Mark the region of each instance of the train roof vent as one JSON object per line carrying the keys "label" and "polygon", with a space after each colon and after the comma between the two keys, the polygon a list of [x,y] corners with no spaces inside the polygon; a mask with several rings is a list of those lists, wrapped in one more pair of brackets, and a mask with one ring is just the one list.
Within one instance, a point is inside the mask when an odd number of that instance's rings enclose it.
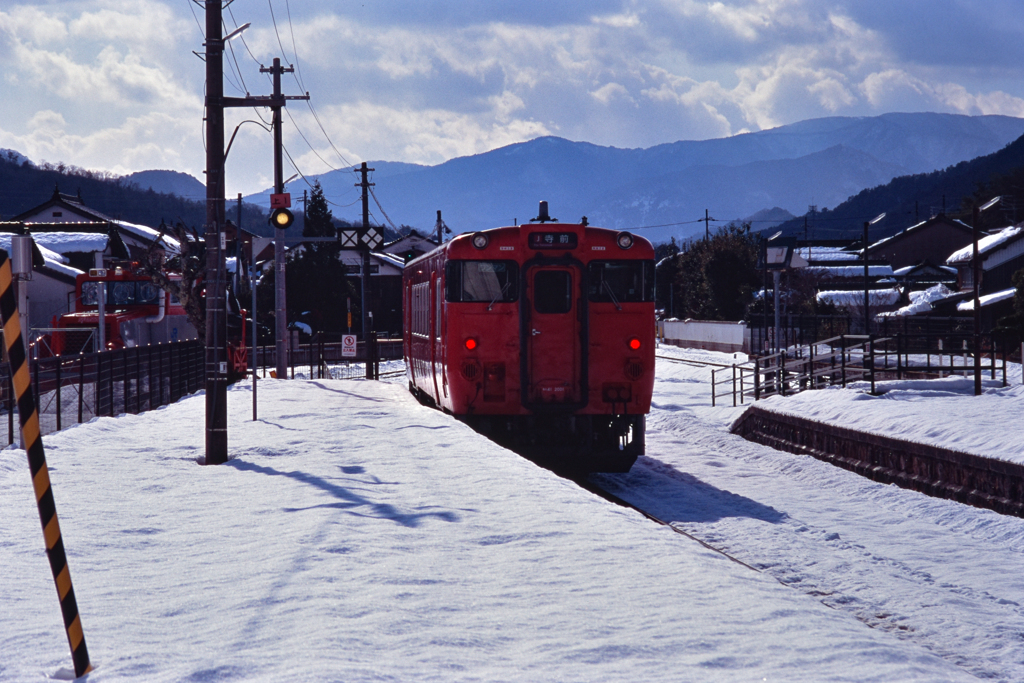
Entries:
{"label": "train roof vent", "polygon": [[549,216],[548,207],[548,202],[542,199],[539,203],[539,213],[537,217],[533,218],[530,222],[537,222],[541,223],[548,222],[554,222],[558,220]]}

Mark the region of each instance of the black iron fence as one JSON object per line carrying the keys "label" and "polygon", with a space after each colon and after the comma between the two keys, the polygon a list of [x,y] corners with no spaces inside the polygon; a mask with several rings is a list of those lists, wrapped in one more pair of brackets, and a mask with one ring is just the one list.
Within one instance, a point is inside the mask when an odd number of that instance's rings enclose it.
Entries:
{"label": "black iron fence", "polygon": [[[136,414],[172,403],[205,387],[205,350],[197,339],[94,353],[71,354],[30,360],[29,367],[31,387],[38,407],[42,434],[48,434],[73,424],[86,422],[100,416],[114,416],[126,413]],[[346,355],[341,342],[316,341],[289,349],[289,373],[294,379],[296,370],[308,369],[310,378],[342,378],[355,377],[380,378],[380,362],[402,359],[402,339],[377,339],[372,336],[368,341],[357,343],[354,357]],[[0,362],[0,410],[6,413],[8,446],[17,440],[17,408],[8,364]],[[271,346],[257,348],[249,368],[266,377],[276,366],[275,349]]]}
{"label": "black iron fence", "polygon": [[[111,416],[127,413],[135,414],[171,403],[202,388],[204,381],[204,350],[197,340],[186,341],[94,353],[85,353],[36,359],[29,362],[30,381],[40,419],[40,428],[44,434],[59,430],[71,424],[85,422],[99,416]],[[16,407],[9,366],[4,362],[0,367],[0,402],[7,417],[7,444],[13,444],[16,438]]]}

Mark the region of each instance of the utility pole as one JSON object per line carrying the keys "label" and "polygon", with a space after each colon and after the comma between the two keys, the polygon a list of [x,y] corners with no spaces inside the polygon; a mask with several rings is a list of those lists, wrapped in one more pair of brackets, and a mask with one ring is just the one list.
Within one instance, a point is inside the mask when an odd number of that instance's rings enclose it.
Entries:
{"label": "utility pole", "polygon": [[[220,464],[227,461],[227,381],[224,250],[226,246],[225,223],[225,184],[224,109],[230,107],[270,106],[275,108],[277,124],[275,128],[275,154],[280,155],[280,109],[287,99],[308,99],[308,92],[305,96],[281,97],[279,75],[275,83],[275,95],[271,97],[225,97],[223,86],[223,55],[225,40],[222,31],[222,0],[205,0],[206,38],[205,44],[206,78],[207,211],[204,235],[206,250],[206,320],[205,343],[206,409],[206,464]],[[228,35],[227,40],[247,28],[247,24]]]}
{"label": "utility pole", "polygon": [[206,0],[206,110],[207,178],[205,241],[206,253],[206,326],[205,330],[206,464],[220,464],[227,461],[227,372],[226,349],[225,290],[223,278],[223,228],[225,217],[223,55],[222,11],[221,0]]}
{"label": "utility pole", "polygon": [[[370,252],[369,245],[362,249],[362,310],[361,315],[363,341],[368,343],[370,328],[370,298],[369,294],[370,284]],[[367,179],[367,173],[376,170],[367,166],[366,162],[362,162],[358,172],[361,174],[361,182],[355,185],[362,188],[362,226],[364,230],[369,229],[369,216],[368,197],[369,187],[374,186],[374,183],[369,183]]]}
{"label": "utility pole", "polygon": [[[275,350],[276,374],[279,379],[287,379],[288,355],[288,344],[286,284],[285,230],[275,225],[275,330],[276,346]],[[274,141],[273,157],[274,161],[275,194],[284,194],[281,118],[281,108],[283,104],[281,89],[281,75],[295,70],[282,67],[279,58],[274,58],[272,67],[268,69],[261,67],[261,73],[271,72],[273,80],[273,98],[276,103],[271,105],[273,115],[272,122]]]}
{"label": "utility pole", "polygon": [[436,234],[437,244],[440,245],[443,240],[443,232],[444,224],[442,220],[442,214],[441,210],[437,210],[436,230]]}
{"label": "utility pole", "polygon": [[698,219],[698,222],[705,222],[705,227],[706,233],[705,238],[706,242],[709,238],[709,222],[713,220],[716,221],[719,219],[709,218],[708,208],[705,211],[705,217],[702,219]]}

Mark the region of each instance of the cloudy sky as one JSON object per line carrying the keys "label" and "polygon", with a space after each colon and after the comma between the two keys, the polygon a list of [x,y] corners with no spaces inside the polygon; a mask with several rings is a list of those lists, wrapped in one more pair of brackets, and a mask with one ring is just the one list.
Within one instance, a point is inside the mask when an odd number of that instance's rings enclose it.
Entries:
{"label": "cloudy sky", "polygon": [[[828,115],[873,115],[897,110],[1024,116],[1024,15],[1019,0],[728,0],[591,0],[587,2],[552,0],[235,0],[224,14],[227,31],[248,21],[252,25],[227,52],[225,93],[270,94],[269,78],[258,70],[277,56],[297,69],[283,80],[286,94],[311,93],[311,103],[291,102],[285,117],[285,143],[290,159],[306,175],[372,159],[432,164],[548,134],[617,147],[645,147],[678,140],[722,137]],[[0,62],[4,96],[0,101],[0,148],[12,148],[37,161],[60,162],[119,174],[155,168],[183,171],[202,179],[204,64],[192,51],[203,52],[203,8],[192,0],[5,0],[0,7]],[[260,190],[272,184],[271,136],[256,123],[243,123],[227,161],[228,196]],[[229,112],[228,137],[239,121],[269,119],[266,110]],[[286,177],[296,171],[286,159]]]}

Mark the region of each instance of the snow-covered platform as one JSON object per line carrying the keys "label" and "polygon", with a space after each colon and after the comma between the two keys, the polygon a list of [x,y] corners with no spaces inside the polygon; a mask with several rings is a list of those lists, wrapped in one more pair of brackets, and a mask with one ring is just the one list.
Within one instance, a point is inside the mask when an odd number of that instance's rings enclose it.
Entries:
{"label": "snow-covered platform", "polygon": [[[260,421],[252,422],[249,386],[237,384],[229,394],[229,464],[201,467],[205,400],[199,395],[147,414],[104,418],[45,437],[52,481],[85,634],[96,669],[88,681],[411,681],[525,680],[532,681],[848,681],[975,680],[955,664],[782,584],[766,573],[753,572],[630,511],[614,506],[486,441],[449,417],[419,406],[400,386],[361,381],[269,381],[260,382]],[[0,451],[0,680],[35,682],[71,665],[23,451]]]}

